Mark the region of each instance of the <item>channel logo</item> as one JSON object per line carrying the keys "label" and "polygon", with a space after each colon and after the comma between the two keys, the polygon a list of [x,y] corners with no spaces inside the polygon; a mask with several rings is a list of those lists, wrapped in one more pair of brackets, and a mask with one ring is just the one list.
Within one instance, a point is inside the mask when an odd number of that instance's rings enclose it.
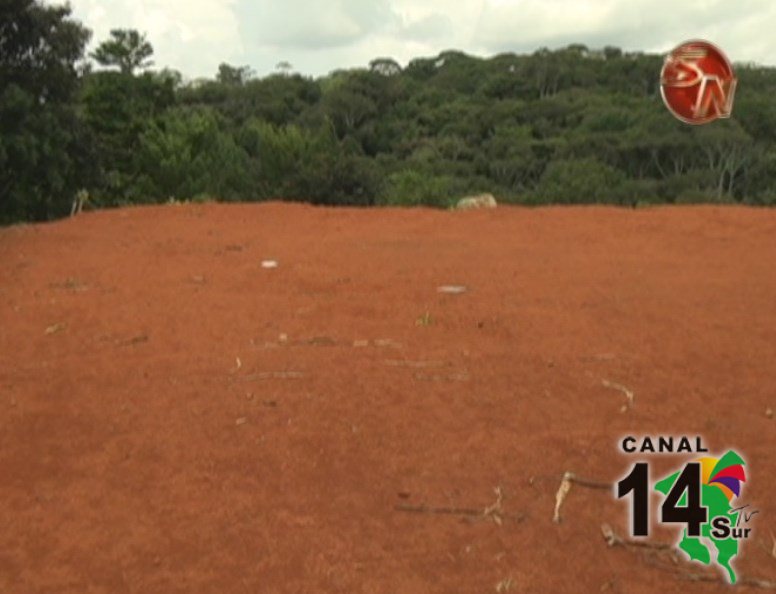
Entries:
{"label": "channel logo", "polygon": [[706,41],[696,40],[683,43],[666,55],[661,73],[661,92],[665,105],[672,114],[683,122],[691,124],[705,124],[721,118],[729,118],[732,112],[737,81],[731,63],[720,49]]}
{"label": "channel logo", "polygon": [[697,454],[677,466],[670,474],[654,481],[651,477],[650,460],[640,460],[633,465],[629,473],[616,484],[616,498],[629,498],[631,533],[633,537],[649,537],[652,512],[649,494],[654,491],[663,497],[657,519],[658,525],[677,525],[681,528],[675,547],[692,561],[707,565],[716,564],[724,573],[729,583],[735,584],[738,578],[732,562],[740,553],[741,544],[749,539],[752,533],[751,519],[760,512],[739,501],[747,478],[743,456],[731,449],[719,457],[696,455],[708,452],[698,437],[694,442],[685,436],[678,440],[663,436],[636,438],[628,436],[622,441],[621,448],[624,453],[638,456],[684,452]]}

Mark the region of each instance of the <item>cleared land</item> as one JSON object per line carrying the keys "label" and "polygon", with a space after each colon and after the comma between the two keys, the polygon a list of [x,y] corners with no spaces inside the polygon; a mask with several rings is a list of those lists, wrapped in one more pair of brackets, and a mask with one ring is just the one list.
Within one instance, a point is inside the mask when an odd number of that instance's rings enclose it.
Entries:
{"label": "cleared land", "polygon": [[[705,592],[725,586],[687,580],[688,572],[721,575],[674,562],[666,551],[607,545],[600,531],[604,522],[625,536],[628,507],[605,490],[574,486],[561,508],[562,523],[552,522],[556,492],[565,471],[606,483],[623,477],[632,463],[617,451],[618,438],[628,433],[702,434],[713,453],[737,447],[750,463],[742,500],[758,509],[753,537],[734,564],[742,578],[776,579],[771,532],[776,530],[776,421],[766,413],[776,405],[776,211],[735,208],[667,208],[635,211],[600,208],[501,209],[472,212],[326,209],[273,203],[261,205],[187,205],[95,212],[57,223],[0,229],[0,592],[182,592]],[[651,541],[671,543],[675,534],[656,530]],[[618,385],[634,392],[633,407],[622,412],[627,399]],[[652,476],[678,462],[662,457]],[[463,293],[437,291],[444,285],[467,287]]]}

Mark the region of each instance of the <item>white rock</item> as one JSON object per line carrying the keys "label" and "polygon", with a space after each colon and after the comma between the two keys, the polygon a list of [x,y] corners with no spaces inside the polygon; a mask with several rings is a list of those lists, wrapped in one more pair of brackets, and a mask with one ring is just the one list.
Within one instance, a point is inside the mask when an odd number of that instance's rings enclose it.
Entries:
{"label": "white rock", "polygon": [[492,194],[486,193],[483,194],[461,198],[457,203],[456,208],[460,210],[464,210],[488,208],[497,208],[497,203],[495,198]]}
{"label": "white rock", "polygon": [[459,285],[444,285],[437,288],[438,293],[453,294],[461,294],[467,292],[467,287]]}

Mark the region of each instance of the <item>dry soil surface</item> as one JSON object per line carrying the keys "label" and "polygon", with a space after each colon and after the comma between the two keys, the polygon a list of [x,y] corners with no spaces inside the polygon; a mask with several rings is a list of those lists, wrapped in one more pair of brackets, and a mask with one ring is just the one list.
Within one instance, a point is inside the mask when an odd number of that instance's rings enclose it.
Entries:
{"label": "dry soil surface", "polygon": [[[604,522],[626,538],[629,506],[608,490],[573,486],[554,524],[556,494],[564,471],[605,483],[623,478],[637,458],[618,451],[618,440],[626,434],[700,434],[713,454],[735,449],[746,457],[748,479],[740,501],[760,511],[734,565],[741,579],[776,580],[776,422],[766,411],[776,409],[776,211],[735,208],[663,208],[633,211],[599,207],[454,211],[328,209],[273,203],[258,205],[196,205],[149,207],[88,213],[68,221],[0,229],[0,591],[10,593],[246,593],[651,592],[691,594],[725,589],[725,584],[694,580],[721,577],[719,569],[681,562],[659,549],[607,545],[600,531]],[[653,480],[688,458],[653,458]],[[649,542],[673,543],[677,530],[655,529]],[[633,407],[622,412],[627,399],[616,383],[634,392]],[[463,293],[438,292],[444,285],[465,286]]]}

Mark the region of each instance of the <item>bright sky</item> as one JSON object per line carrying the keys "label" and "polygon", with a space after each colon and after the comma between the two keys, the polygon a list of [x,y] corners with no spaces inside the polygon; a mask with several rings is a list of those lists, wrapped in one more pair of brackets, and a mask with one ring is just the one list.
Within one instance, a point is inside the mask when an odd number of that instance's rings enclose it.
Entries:
{"label": "bright sky", "polygon": [[663,52],[688,39],[704,38],[721,47],[732,61],[776,65],[776,2],[770,0],[315,0],[70,0],[76,16],[94,31],[94,42],[105,38],[111,28],[135,28],[147,34],[156,51],[155,64],[180,70],[186,77],[214,76],[220,63],[251,66],[260,76],[272,72],[279,61],[288,61],[298,73],[320,75],[341,67],[366,66],[374,57],[392,57],[403,65],[411,58],[435,55],[446,49],[458,49],[477,55],[490,55],[503,51],[527,52],[542,46],[553,48],[580,42],[594,49],[612,44],[625,49]]}

